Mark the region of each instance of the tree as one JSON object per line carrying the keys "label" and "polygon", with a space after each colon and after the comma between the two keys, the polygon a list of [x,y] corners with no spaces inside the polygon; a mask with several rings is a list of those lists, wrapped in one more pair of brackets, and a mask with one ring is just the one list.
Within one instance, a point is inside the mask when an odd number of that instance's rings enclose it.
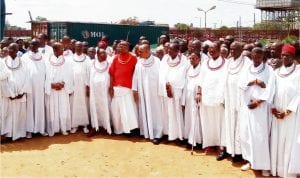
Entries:
{"label": "tree", "polygon": [[190,26],[186,24],[182,23],[178,23],[173,26],[178,30],[189,30],[190,28]]}
{"label": "tree", "polygon": [[130,18],[120,20],[119,24],[128,25],[138,25],[139,23],[139,22],[136,17],[132,18],[133,17],[128,17]]}
{"label": "tree", "polygon": [[10,28],[11,26],[9,22],[10,21],[5,20],[5,25],[4,29],[6,30]]}
{"label": "tree", "polygon": [[222,26],[218,29],[224,31],[226,31],[230,29],[226,26]]}
{"label": "tree", "polygon": [[261,23],[257,23],[253,26],[253,30],[282,30],[282,25],[278,22],[263,22]]}
{"label": "tree", "polygon": [[39,16],[37,16],[36,19],[36,21],[47,21],[47,18]]}
{"label": "tree", "polygon": [[6,20],[5,22],[5,26],[4,29],[7,30],[24,30],[25,28],[20,27],[13,25],[11,25],[9,21]]}

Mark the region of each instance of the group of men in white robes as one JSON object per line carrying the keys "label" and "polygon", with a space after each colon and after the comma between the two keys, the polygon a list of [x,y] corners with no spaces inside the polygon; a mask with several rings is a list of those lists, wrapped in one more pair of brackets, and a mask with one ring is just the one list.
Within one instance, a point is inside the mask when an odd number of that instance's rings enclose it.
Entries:
{"label": "group of men in white robes", "polygon": [[[233,163],[244,160],[248,162],[240,169],[245,170],[251,169],[262,170],[262,175],[266,176],[270,173],[275,176],[286,177],[296,177],[300,172],[299,160],[300,150],[300,71],[299,65],[294,64],[295,48],[290,45],[284,45],[282,49],[281,58],[283,65],[275,70],[263,61],[264,53],[262,48],[255,47],[251,53],[252,61],[242,54],[242,44],[238,42],[231,43],[229,47],[230,56],[227,60],[220,53],[221,48],[219,42],[214,42],[209,45],[208,55],[201,53],[199,47],[200,41],[191,42],[192,49],[185,55],[179,52],[179,43],[172,42],[165,46],[166,51],[161,60],[151,54],[150,45],[145,41],[137,47],[138,58],[130,53],[128,42],[122,41],[118,44],[116,53],[110,60],[105,49],[99,48],[96,53],[95,59],[91,60],[83,51],[83,46],[81,42],[75,42],[75,54],[70,50],[64,50],[62,43],[54,43],[52,47],[46,45],[46,37],[40,34],[39,39],[32,40],[29,51],[20,58],[16,55],[17,45],[12,43],[9,47],[9,56],[0,61],[1,134],[16,139],[24,137],[30,138],[32,132],[52,136],[60,131],[63,135],[68,135],[69,131],[74,134],[79,127],[83,127],[83,131],[90,136],[95,135],[101,126],[110,134],[130,134],[136,129],[140,129],[140,135],[151,140],[155,144],[159,144],[164,135],[168,136],[168,141],[182,141],[186,139],[189,144],[195,146],[200,144],[208,151],[218,146],[219,150],[217,157],[219,161],[231,156]],[[68,46],[68,39],[64,39],[65,46]],[[88,125],[93,126],[89,131]]]}

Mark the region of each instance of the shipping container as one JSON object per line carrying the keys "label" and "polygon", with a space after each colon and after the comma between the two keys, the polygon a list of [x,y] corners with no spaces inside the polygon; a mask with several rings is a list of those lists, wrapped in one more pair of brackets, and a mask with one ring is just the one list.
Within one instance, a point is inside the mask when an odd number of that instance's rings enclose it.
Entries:
{"label": "shipping container", "polygon": [[[151,44],[156,44],[160,35],[169,33],[169,26],[155,26],[131,25],[109,24],[90,23],[76,22],[47,22],[47,25],[45,25],[45,22],[32,22],[32,26],[33,36],[37,36],[37,27],[44,30],[46,27],[48,36],[51,38],[57,40],[61,39],[63,36],[67,35],[71,38],[81,41],[87,41],[90,46],[96,46],[97,42],[100,40],[103,35],[109,36],[110,40],[110,46],[114,40],[119,40],[121,39],[126,40],[133,44],[137,43],[140,36],[146,36]],[[43,24],[41,28],[41,23]]]}

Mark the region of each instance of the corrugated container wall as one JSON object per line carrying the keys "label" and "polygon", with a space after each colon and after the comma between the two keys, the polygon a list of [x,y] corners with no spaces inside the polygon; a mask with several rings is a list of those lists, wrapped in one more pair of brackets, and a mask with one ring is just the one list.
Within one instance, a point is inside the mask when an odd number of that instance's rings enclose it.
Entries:
{"label": "corrugated container wall", "polygon": [[[97,42],[100,40],[103,35],[108,35],[110,38],[110,46],[114,40],[121,40],[119,39],[128,40],[131,44],[136,44],[140,36],[146,36],[148,40],[149,40],[151,44],[156,44],[159,36],[163,34],[169,34],[169,28],[164,26],[137,26],[127,25],[105,24],[87,23],[65,22],[49,22],[48,34],[52,39],[59,40],[65,35],[67,35],[71,38],[81,41],[87,41],[90,46],[96,46]],[[36,34],[32,35],[35,36]]]}
{"label": "corrugated container wall", "polygon": [[[146,36],[148,40],[149,40],[151,44],[156,44],[157,40],[160,35],[169,33],[169,28],[161,26],[136,26],[128,25],[106,24],[83,23],[75,23],[67,22],[66,25],[67,33],[70,37],[80,41],[85,41],[89,42],[89,45],[95,46],[100,39],[104,35],[108,35],[110,38],[110,46],[114,40],[121,40],[119,39],[128,40],[132,44],[136,44],[140,36]],[[66,31],[61,31],[64,32]]]}

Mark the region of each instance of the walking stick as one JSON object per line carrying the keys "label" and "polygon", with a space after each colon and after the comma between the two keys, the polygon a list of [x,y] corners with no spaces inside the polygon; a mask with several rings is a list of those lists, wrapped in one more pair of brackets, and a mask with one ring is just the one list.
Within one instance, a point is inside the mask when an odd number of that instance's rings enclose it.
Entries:
{"label": "walking stick", "polygon": [[199,103],[196,103],[196,107],[194,109],[194,113],[195,111],[194,115],[196,115],[194,124],[193,139],[192,144],[191,155],[193,155],[194,150],[195,136],[196,122],[198,120],[199,120],[198,114],[199,112],[199,106],[200,108]]}

